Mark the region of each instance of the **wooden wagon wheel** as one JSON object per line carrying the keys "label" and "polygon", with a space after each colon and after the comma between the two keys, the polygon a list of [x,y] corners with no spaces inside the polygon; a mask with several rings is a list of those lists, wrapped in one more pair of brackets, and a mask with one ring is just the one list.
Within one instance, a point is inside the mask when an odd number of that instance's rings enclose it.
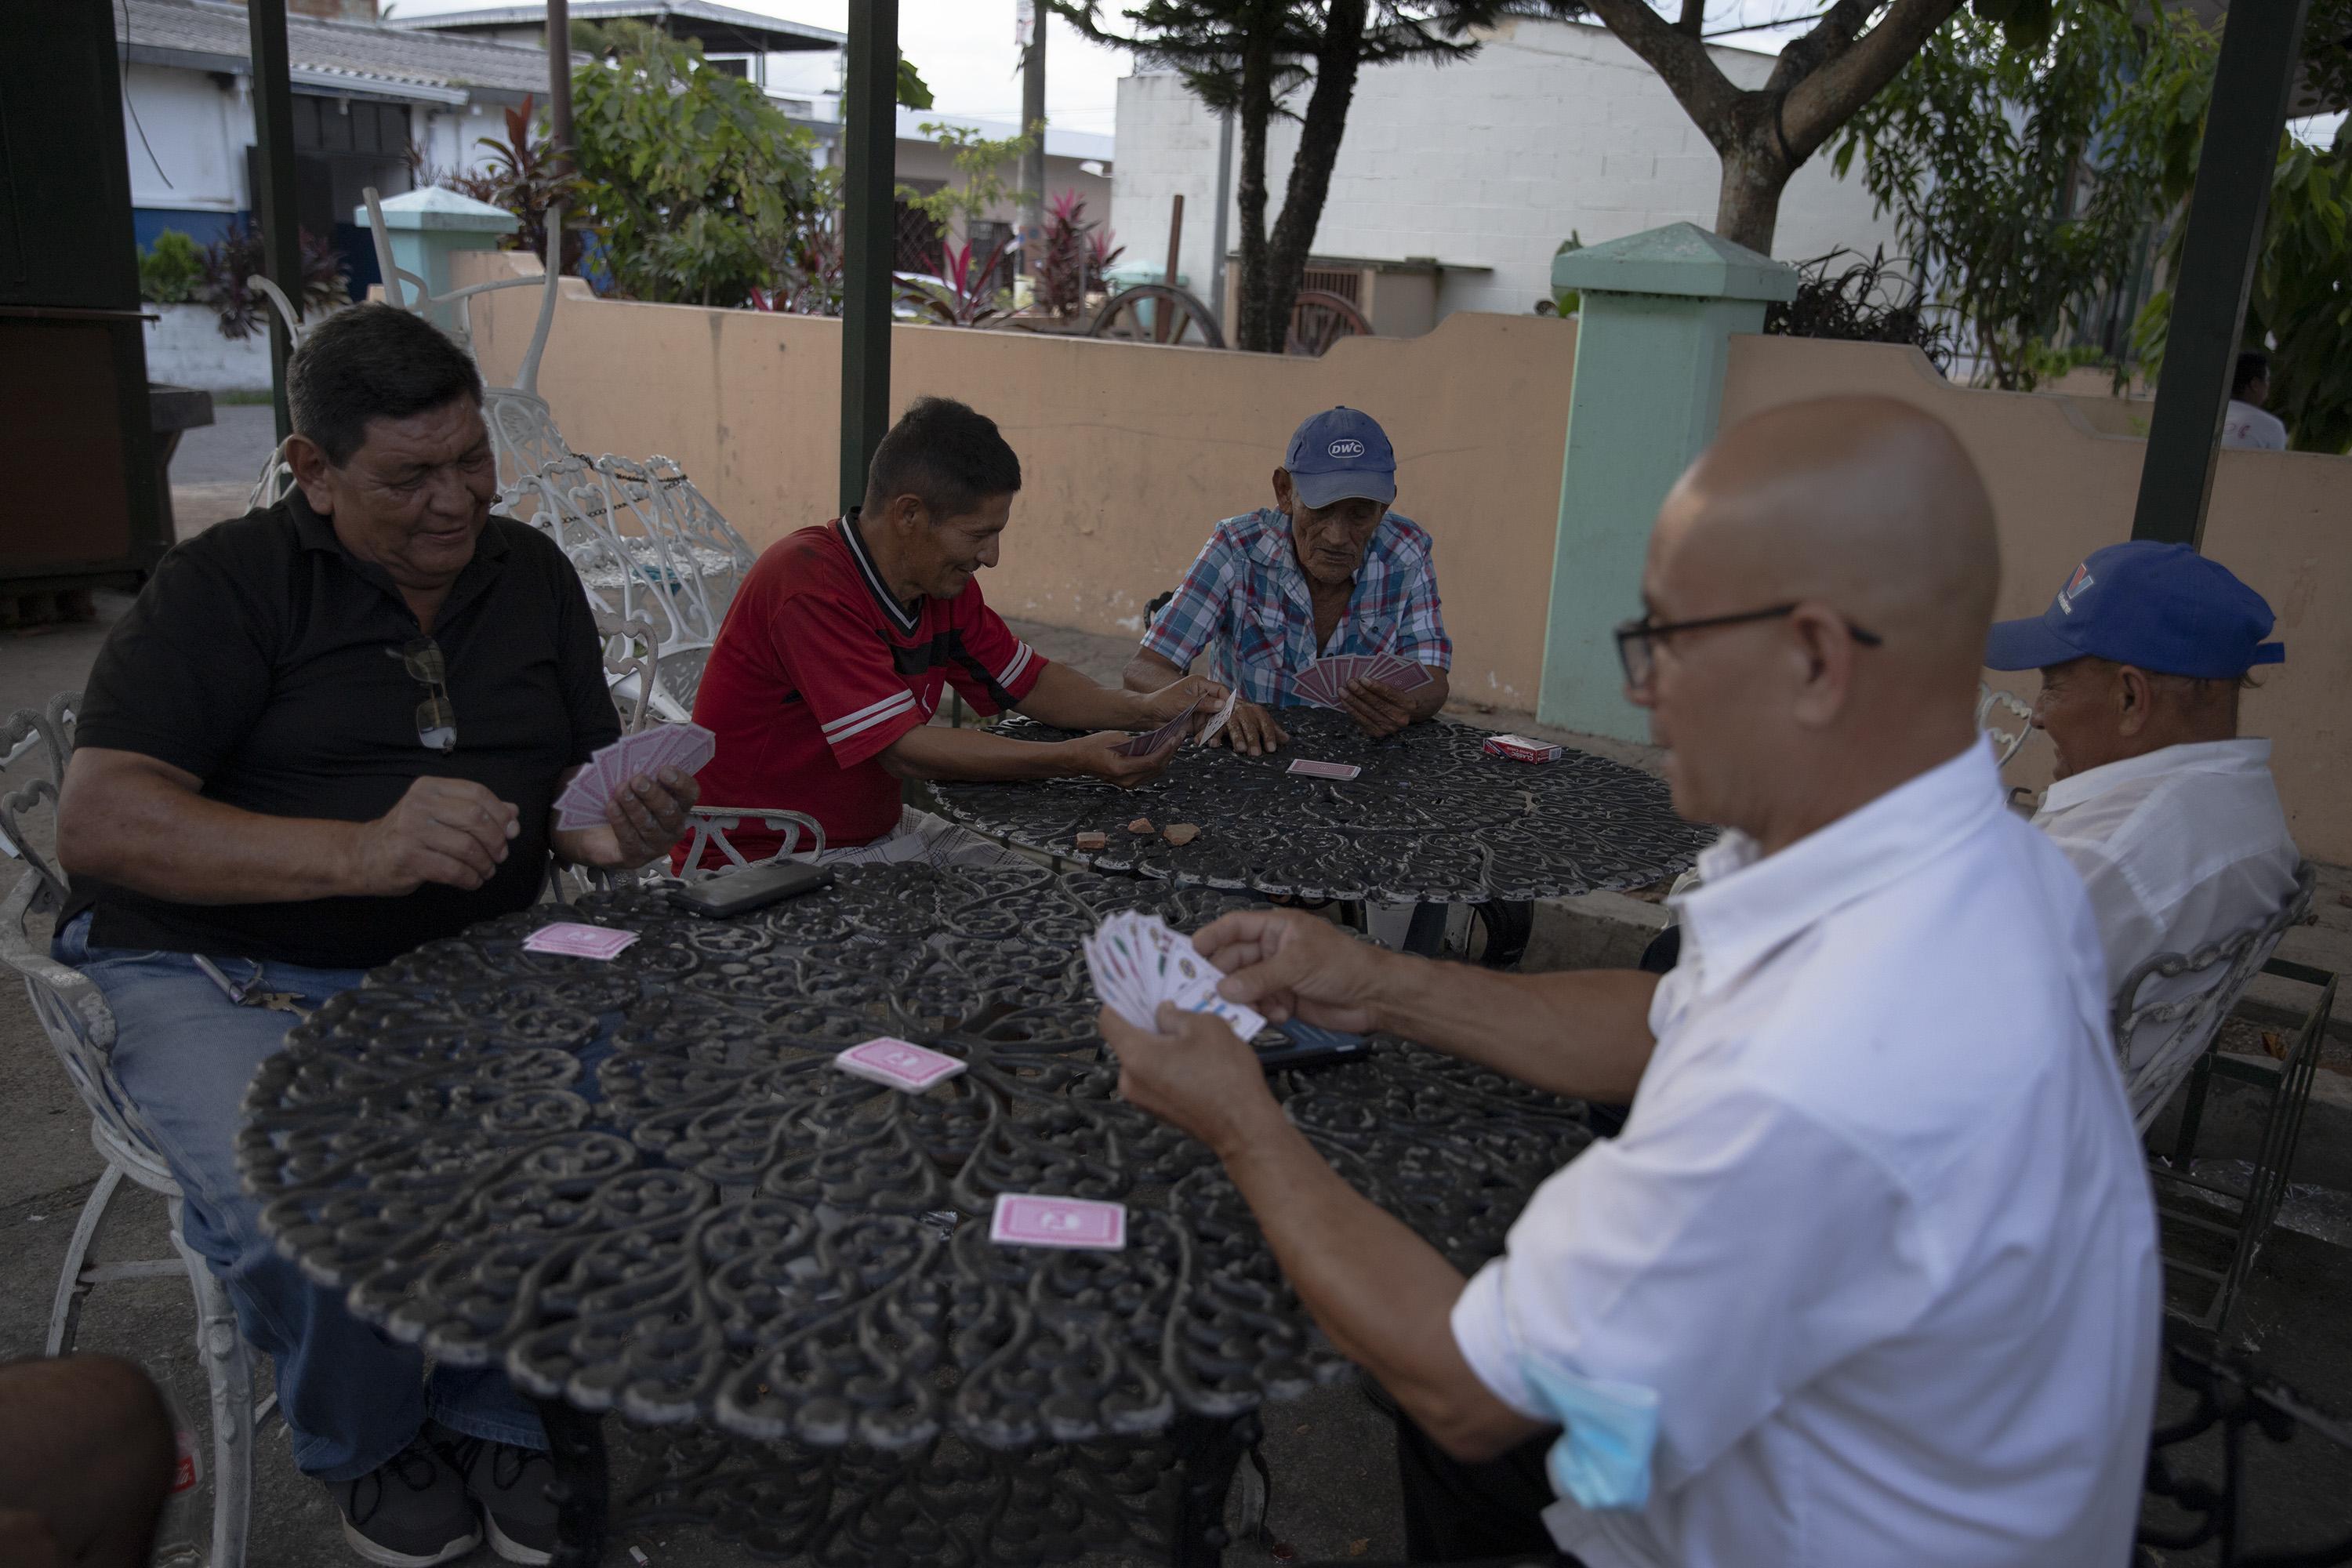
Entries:
{"label": "wooden wagon wheel", "polygon": [[1147,283],[1119,292],[1106,301],[1094,317],[1086,335],[1094,338],[1223,349],[1226,342],[1213,315],[1201,300],[1183,289],[1163,284]]}
{"label": "wooden wagon wheel", "polygon": [[1286,344],[1286,353],[1319,358],[1334,342],[1348,336],[1373,335],[1370,324],[1355,305],[1339,294],[1318,289],[1302,289],[1296,298]]}

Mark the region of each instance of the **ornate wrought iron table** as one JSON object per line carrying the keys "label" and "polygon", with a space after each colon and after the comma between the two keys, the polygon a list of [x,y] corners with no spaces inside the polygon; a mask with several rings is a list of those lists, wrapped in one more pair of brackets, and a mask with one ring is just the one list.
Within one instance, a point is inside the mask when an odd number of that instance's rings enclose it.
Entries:
{"label": "ornate wrought iron table", "polygon": [[[1189,931],[1243,900],[1211,889],[1035,868],[940,874],[925,867],[843,867],[838,887],[722,923],[686,917],[644,889],[594,895],[571,915],[642,933],[610,963],[524,951],[545,908],[486,923],[390,964],[298,1026],[250,1086],[238,1157],[281,1248],[398,1338],[458,1365],[499,1364],[546,1409],[565,1483],[569,1561],[588,1563],[604,1525],[601,1414],[730,1435],[739,1447],[698,1448],[646,1497],[665,1516],[705,1512],[752,1544],[865,1562],[882,1541],[909,1562],[1044,1562],[1072,1556],[1118,1520],[1183,1563],[1213,1562],[1223,1539],[1223,1498],[1262,1402],[1293,1397],[1345,1370],[1286,1286],[1245,1207],[1205,1149],[1116,1099],[1078,939],[1114,908],[1145,907]],[[1590,1140],[1576,1108],[1433,1053],[1394,1043],[1355,1063],[1275,1079],[1292,1116],[1348,1178],[1467,1268],[1496,1252],[1529,1190]],[[1124,1252],[1060,1252],[991,1245],[985,1220],[1000,1190],[1119,1199],[1130,1209]],[[903,1095],[833,1069],[832,1053],[878,1033],[903,1036],[967,1058],[969,1071],[922,1095]],[[990,1542],[952,1540],[959,1518]]]}
{"label": "ornate wrought iron table", "polygon": [[[1161,778],[1130,792],[1085,779],[1015,783],[947,783],[934,786],[945,814],[977,831],[1101,869],[1265,895],[1422,904],[1408,946],[1432,950],[1443,904],[1531,900],[1649,885],[1687,868],[1710,835],[1674,815],[1664,782],[1622,763],[1570,748],[1551,764],[1527,764],[1483,753],[1484,731],[1443,721],[1417,724],[1387,742],[1373,742],[1339,711],[1293,707],[1280,715],[1292,741],[1276,754],[1252,758],[1220,748],[1182,750]],[[1287,773],[1298,758],[1357,764],[1362,773],[1346,783]],[[1127,827],[1133,819],[1197,825],[1201,836],[1181,846]],[[998,731],[1019,739],[1055,740],[1068,733],[1016,719]],[[1077,834],[1106,833],[1106,848],[1078,849]]]}

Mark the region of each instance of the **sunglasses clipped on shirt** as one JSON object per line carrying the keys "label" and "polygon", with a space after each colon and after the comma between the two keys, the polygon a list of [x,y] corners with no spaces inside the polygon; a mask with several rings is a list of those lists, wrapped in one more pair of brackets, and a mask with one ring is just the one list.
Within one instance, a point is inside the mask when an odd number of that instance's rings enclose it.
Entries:
{"label": "sunglasses clipped on shirt", "polygon": [[387,648],[385,653],[401,658],[410,677],[427,689],[427,697],[416,706],[415,718],[419,744],[445,753],[455,751],[457,733],[454,710],[446,687],[446,667],[444,653],[431,636],[421,636],[397,649]]}
{"label": "sunglasses clipped on shirt", "polygon": [[[1622,624],[1613,632],[1626,683],[1630,689],[1637,691],[1646,689],[1654,674],[1654,645],[1674,635],[1785,617],[1800,608],[1800,602],[1790,602],[1753,611],[1680,622],[1654,623],[1646,616]],[[1858,645],[1867,647],[1882,647],[1884,638],[1846,619],[1842,624]]]}

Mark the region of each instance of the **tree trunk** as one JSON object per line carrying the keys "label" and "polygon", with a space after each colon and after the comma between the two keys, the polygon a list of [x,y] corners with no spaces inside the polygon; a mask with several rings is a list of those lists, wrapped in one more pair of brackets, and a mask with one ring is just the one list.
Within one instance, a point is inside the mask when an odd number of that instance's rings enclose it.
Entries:
{"label": "tree trunk", "polygon": [[1324,46],[1317,59],[1314,85],[1303,119],[1299,143],[1271,243],[1259,336],[1243,341],[1244,349],[1279,353],[1286,349],[1289,323],[1327,196],[1330,177],[1342,140],[1358,75],[1369,0],[1332,0],[1325,19]]}
{"label": "tree trunk", "polygon": [[[1717,211],[1714,226],[1715,233],[1767,257],[1771,254],[1780,198],[1790,175],[1790,170],[1776,152],[1737,143],[1720,153],[1721,170]],[[1768,126],[1763,134],[1769,138],[1772,133]]]}
{"label": "tree trunk", "polygon": [[[1248,348],[1263,332],[1267,255],[1265,214],[1267,198],[1266,146],[1268,124],[1272,112],[1272,58],[1265,44],[1254,40],[1245,47],[1242,66],[1241,101],[1241,164],[1236,193],[1241,225],[1240,251],[1241,270],[1237,289],[1239,320],[1230,334],[1238,347]],[[1223,310],[1223,300],[1213,302],[1213,308]]]}

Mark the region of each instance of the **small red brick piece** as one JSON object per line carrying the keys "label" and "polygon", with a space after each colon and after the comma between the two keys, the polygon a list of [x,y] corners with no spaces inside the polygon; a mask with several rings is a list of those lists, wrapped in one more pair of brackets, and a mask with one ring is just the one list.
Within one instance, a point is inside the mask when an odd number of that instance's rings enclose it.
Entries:
{"label": "small red brick piece", "polygon": [[1170,845],[1180,847],[1190,843],[1199,837],[1201,830],[1198,826],[1187,823],[1175,823],[1162,830],[1162,837]]}

